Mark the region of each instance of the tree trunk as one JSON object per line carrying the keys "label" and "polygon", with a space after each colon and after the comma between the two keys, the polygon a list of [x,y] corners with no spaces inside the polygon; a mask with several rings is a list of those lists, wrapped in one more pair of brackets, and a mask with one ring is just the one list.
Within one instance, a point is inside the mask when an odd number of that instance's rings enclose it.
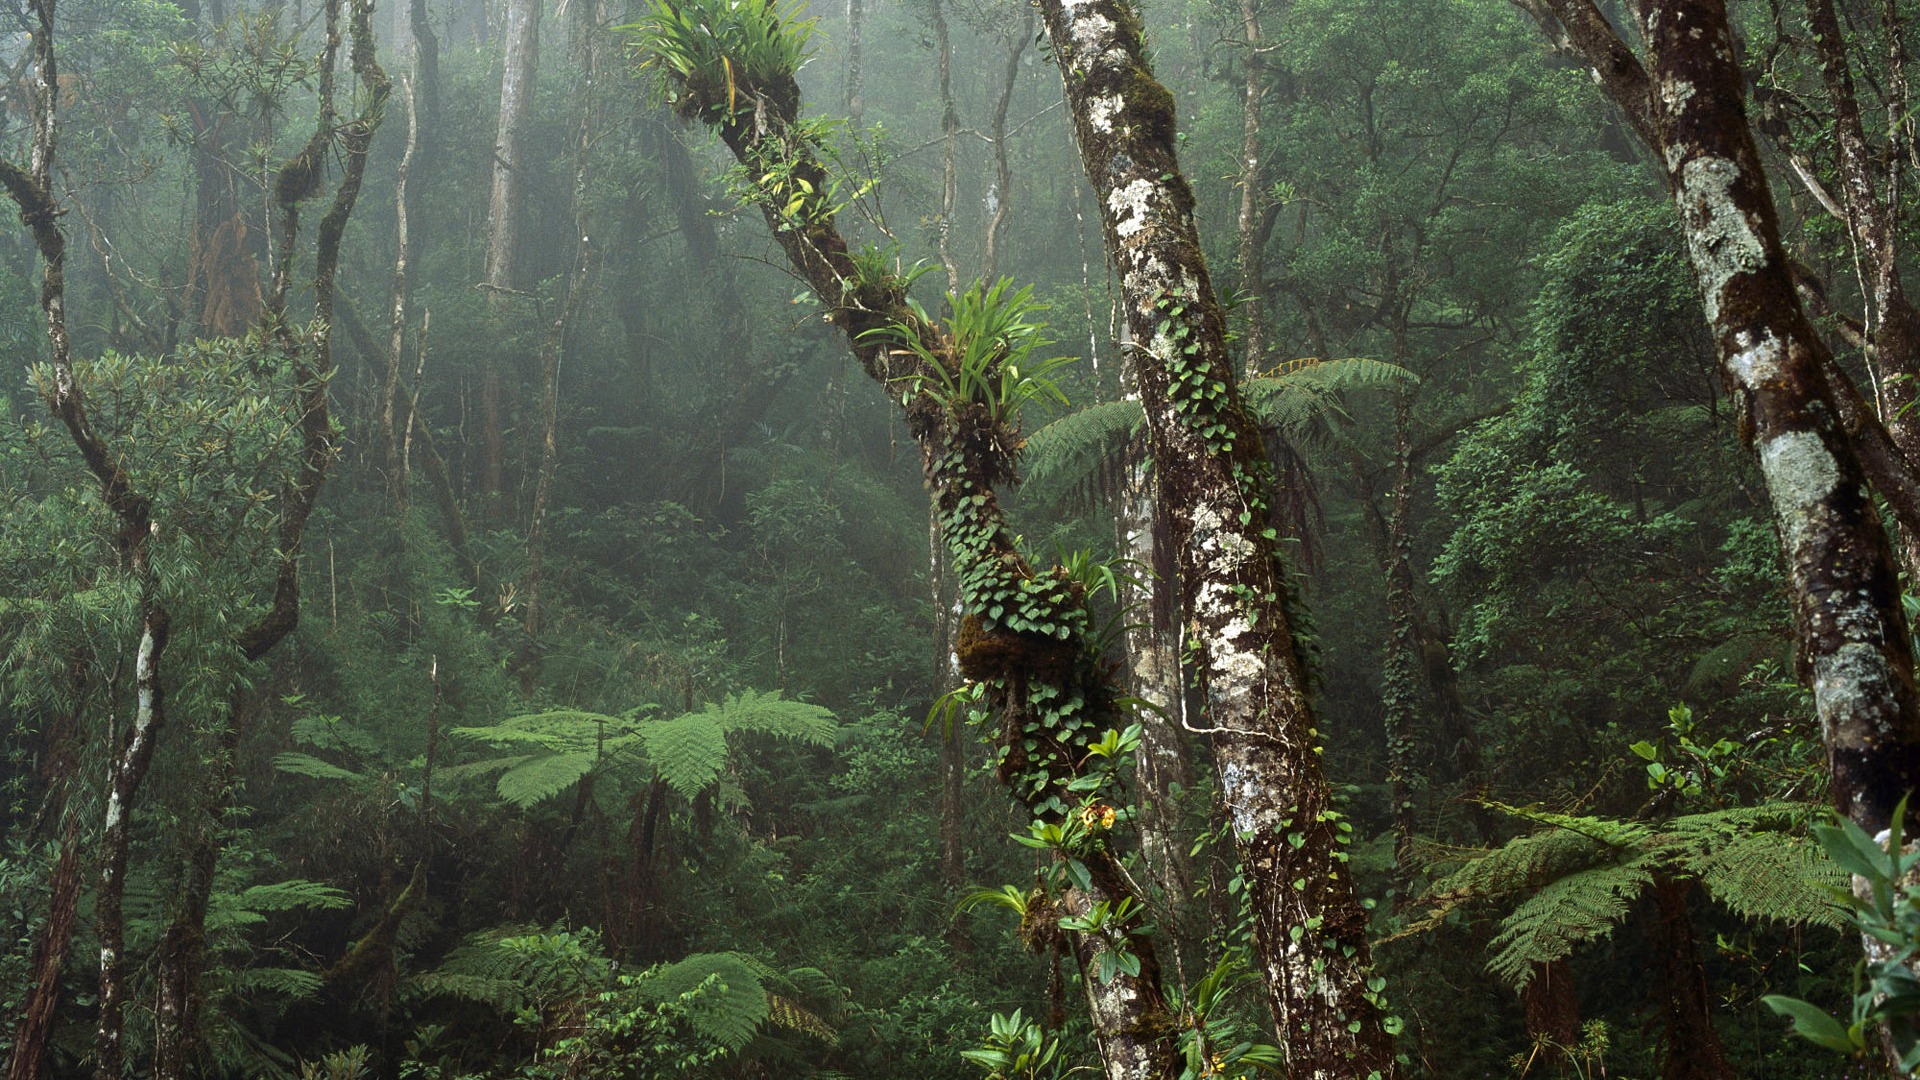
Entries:
{"label": "tree trunk", "polygon": [[1662,1074],[1664,1080],[1732,1080],[1737,1075],[1726,1061],[1721,1042],[1712,1023],[1714,1001],[1706,983],[1706,977],[1687,904],[1693,882],[1660,876],[1655,879],[1652,890],[1658,909],[1655,933],[1662,968],[1664,1036],[1666,1056]]}
{"label": "tree trunk", "polygon": [[1179,562],[1187,645],[1203,688],[1221,794],[1233,822],[1254,914],[1256,954],[1291,1075],[1298,1080],[1394,1075],[1397,1067],[1379,985],[1371,971],[1366,922],[1341,850],[1350,827],[1333,806],[1286,606],[1289,583],[1268,518],[1267,468],[1258,431],[1241,410],[1224,324],[1199,247],[1191,196],[1174,153],[1174,102],[1151,73],[1137,14],[1118,0],[1043,0],[1043,19],[1062,71],[1084,164],[1099,199],[1110,260],[1118,269],[1164,515]]}
{"label": "tree trunk", "polygon": [[[963,675],[985,686],[990,714],[999,721],[1000,775],[1041,824],[1061,825],[1089,798],[1118,793],[1073,789],[1094,756],[1087,747],[1127,721],[1088,636],[1092,626],[1084,589],[1059,572],[1037,572],[1020,553],[998,503],[995,487],[1013,477],[1012,450],[1020,441],[1012,420],[978,399],[937,397],[929,388],[940,385],[932,364],[914,350],[888,346],[903,334],[935,356],[951,348],[906,302],[904,282],[890,274],[866,275],[854,262],[829,205],[805,199],[791,212],[786,192],[825,192],[831,183],[808,136],[794,130],[802,102],[791,71],[712,90],[682,82],[681,115],[706,119],[751,175],[779,175],[782,186],[757,200],[774,239],[841,331],[868,374],[904,411],[907,429],[921,448],[923,477],[933,493],[964,609],[956,650]],[[1110,1080],[1157,1080],[1178,1075],[1166,1001],[1154,980],[1124,976],[1109,981],[1086,979],[1094,1030]],[[1133,900],[1092,826],[1083,849],[1075,849],[1089,872],[1062,900],[1087,906]],[[1152,939],[1136,936],[1138,915],[1114,922],[1145,974],[1159,972]],[[1074,945],[1084,961],[1093,961],[1102,946],[1088,939]]]}
{"label": "tree trunk", "polygon": [[507,0],[505,32],[503,36],[503,68],[489,210],[489,240],[486,256],[484,280],[496,299],[503,295],[499,291],[519,288],[519,247],[525,178],[525,143],[530,125],[538,65],[539,34],[542,0]]}
{"label": "tree trunk", "polygon": [[1838,430],[1823,373],[1826,347],[1800,307],[1779,235],[1770,191],[1743,111],[1742,80],[1722,0],[1661,0],[1648,6],[1643,21],[1651,57],[1649,101],[1656,135],[1724,371],[1759,459],[1783,544],[1803,663],[1810,674],[1827,751],[1836,806],[1872,834],[1885,829],[1895,805],[1920,783],[1920,728],[1908,634],[1887,540],[1853,454]]}
{"label": "tree trunk", "polygon": [[1164,550],[1164,531],[1157,520],[1157,489],[1153,473],[1143,461],[1129,464],[1115,519],[1120,548],[1133,563],[1142,585],[1123,584],[1120,600],[1129,622],[1125,634],[1130,693],[1149,704],[1137,714],[1142,728],[1141,748],[1135,760],[1139,803],[1136,821],[1143,862],[1171,911],[1178,940],[1195,941],[1190,910],[1195,881],[1174,790],[1193,788],[1193,774],[1185,745],[1186,705],[1174,615],[1178,585],[1172,553]]}
{"label": "tree trunk", "polygon": [[31,989],[16,1031],[6,1074],[7,1080],[37,1080],[42,1075],[49,1041],[60,998],[62,969],[76,929],[76,911],[80,890],[77,821],[65,829],[60,855],[50,879],[51,889],[48,917],[34,951]]}
{"label": "tree trunk", "polygon": [[1033,34],[1031,6],[1023,6],[1023,23],[1011,36],[1001,88],[992,119],[990,136],[994,149],[996,176],[989,203],[982,262],[982,278],[990,283],[998,277],[1000,243],[1010,211],[1012,179],[1009,154],[1007,121],[1024,51]]}

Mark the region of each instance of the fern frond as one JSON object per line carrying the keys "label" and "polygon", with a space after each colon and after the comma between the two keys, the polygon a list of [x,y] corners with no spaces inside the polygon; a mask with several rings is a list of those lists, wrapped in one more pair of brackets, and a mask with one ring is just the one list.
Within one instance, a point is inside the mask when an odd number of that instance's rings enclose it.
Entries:
{"label": "fern frond", "polygon": [[629,722],[618,717],[572,709],[557,709],[511,717],[489,726],[451,728],[450,734],[496,746],[535,746],[558,752],[595,749],[610,733],[623,734],[631,728]]}
{"label": "fern frond", "polygon": [[640,734],[656,774],[678,793],[690,800],[715,782],[728,757],[725,730],[715,717],[708,713],[691,713],[672,720],[642,725]]}
{"label": "fern frond", "polygon": [[571,787],[592,770],[599,756],[593,748],[530,757],[503,772],[496,783],[496,792],[501,798],[524,810]]}
{"label": "fern frond", "polygon": [[250,886],[235,898],[236,905],[256,912],[272,912],[307,909],[320,910],[343,910],[352,907],[351,898],[343,890],[318,882],[302,879],[292,879],[282,882]]}
{"label": "fern frond", "polygon": [[735,953],[694,954],[675,963],[657,966],[643,974],[635,983],[635,989],[650,1000],[668,1002],[701,987],[711,977],[718,979],[715,985],[698,996],[689,1009],[689,1020],[698,1033],[736,1051],[747,1043],[770,1013],[770,1002],[758,970],[766,970],[765,965]]}
{"label": "fern frond", "polygon": [[261,994],[269,994],[297,1001],[307,1001],[316,998],[324,985],[319,973],[294,968],[266,967],[262,968],[243,968],[232,971],[227,980],[227,989],[235,996],[245,1000]]}
{"label": "fern frond", "polygon": [[1026,473],[1024,486],[1054,502],[1073,490],[1088,490],[1103,497],[1115,488],[1130,445],[1139,437],[1145,416],[1138,400],[1121,400],[1087,406],[1045,425],[1026,438],[1020,459]]}
{"label": "fern frond", "polygon": [[1348,391],[1417,384],[1419,377],[1397,364],[1366,358],[1325,359],[1307,358],[1287,362],[1243,384],[1244,401],[1260,425],[1279,434],[1287,442],[1298,446],[1312,442],[1325,431],[1329,422],[1349,420],[1340,395]]}
{"label": "fern frond", "polygon": [[719,704],[709,704],[705,712],[725,731],[757,732],[825,747],[834,746],[838,733],[838,726],[831,711],[821,706],[783,698],[780,691],[762,692],[749,690],[729,697]]}
{"label": "fern frond", "polygon": [[360,781],[364,779],[359,773],[346,769],[309,754],[297,752],[282,752],[273,759],[273,766],[277,771],[324,780]]}
{"label": "fern frond", "polygon": [[1653,878],[1650,872],[1638,864],[1600,866],[1564,876],[1548,883],[1506,917],[1489,947],[1497,951],[1487,969],[1514,988],[1523,988],[1534,972],[1534,966],[1565,958],[1579,944],[1609,935]]}
{"label": "fern frond", "polygon": [[350,723],[336,716],[307,714],[295,719],[290,727],[290,736],[295,743],[324,751],[343,751],[369,758],[378,758],[383,748],[377,739]]}

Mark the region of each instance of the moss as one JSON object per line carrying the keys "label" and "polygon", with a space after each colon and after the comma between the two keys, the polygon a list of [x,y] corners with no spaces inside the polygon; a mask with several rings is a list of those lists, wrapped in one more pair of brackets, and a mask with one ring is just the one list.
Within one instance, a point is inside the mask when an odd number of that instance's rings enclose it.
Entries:
{"label": "moss", "polygon": [[1174,97],[1153,75],[1142,67],[1136,66],[1130,70],[1121,88],[1123,99],[1127,104],[1125,122],[1156,143],[1171,146],[1175,138],[1177,123],[1177,111]]}

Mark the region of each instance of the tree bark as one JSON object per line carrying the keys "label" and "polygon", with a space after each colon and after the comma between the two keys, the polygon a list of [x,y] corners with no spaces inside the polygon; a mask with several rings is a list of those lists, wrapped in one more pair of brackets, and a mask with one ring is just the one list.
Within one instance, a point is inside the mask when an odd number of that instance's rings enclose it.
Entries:
{"label": "tree bark", "polygon": [[1782,542],[1804,675],[1811,681],[1837,807],[1872,834],[1885,829],[1895,805],[1920,782],[1920,733],[1909,639],[1889,546],[1841,420],[1838,388],[1830,381],[1831,357],[1800,305],[1766,179],[1746,114],[1733,37],[1722,0],[1651,0],[1640,15],[1650,59],[1645,69],[1589,0],[1541,0],[1540,14],[1551,14],[1643,137],[1658,155],[1681,220],[1709,322],[1745,433],[1756,451]]}
{"label": "tree bark", "polygon": [[1043,18],[1063,75],[1084,164],[1099,200],[1110,260],[1118,269],[1165,519],[1179,560],[1186,642],[1205,693],[1206,715],[1223,800],[1231,817],[1254,911],[1256,952],[1290,1074],[1298,1080],[1395,1075],[1397,1065],[1379,987],[1372,974],[1364,917],[1341,849],[1349,828],[1333,806],[1286,605],[1289,583],[1268,518],[1267,469],[1258,432],[1240,406],[1224,323],[1199,246],[1192,197],[1174,154],[1174,101],[1152,74],[1137,14],[1119,0],[1042,0]]}
{"label": "tree bark", "polygon": [[526,165],[525,140],[530,126],[538,66],[539,34],[542,0],[507,0],[505,32],[503,36],[503,69],[489,208],[489,238],[483,279],[496,299],[519,286],[519,249]]}
{"label": "tree bark", "polygon": [[1687,897],[1694,887],[1691,881],[1658,876],[1651,887],[1658,909],[1655,934],[1659,951],[1665,997],[1663,1012],[1666,1053],[1662,1080],[1732,1080],[1737,1075],[1727,1063],[1722,1044],[1712,1022],[1713,1004],[1687,904]]}
{"label": "tree bark", "polygon": [[[1018,433],[983,400],[936,397],[942,374],[918,352],[891,346],[904,333],[937,358],[952,347],[906,303],[904,283],[894,275],[862,276],[835,221],[834,210],[816,200],[789,212],[789,192],[828,192],[831,182],[806,135],[795,131],[801,95],[790,71],[724,85],[718,93],[682,83],[681,114],[706,120],[752,176],[776,175],[781,186],[756,198],[776,243],[843,333],[866,372],[904,410],[907,429],[921,448],[923,477],[931,489],[965,610],[956,648],[963,676],[986,685],[990,708],[1000,725],[1000,775],[1039,821],[1060,824],[1083,796],[1070,788],[1090,759],[1087,744],[1126,724],[1113,687],[1091,644],[1084,590],[1060,573],[1037,572],[1020,553],[997,501],[996,486],[1012,479]],[[1083,980],[1109,1080],[1158,1080],[1178,1075],[1170,1015],[1159,987],[1153,941],[1137,933],[1137,916],[1115,922],[1140,964],[1141,976]],[[1062,898],[1071,909],[1134,900],[1103,841],[1094,838],[1078,856],[1090,872]],[[1103,945],[1088,940],[1074,945],[1083,962],[1093,963]],[[1021,630],[1007,625],[1008,607],[1029,625]]]}

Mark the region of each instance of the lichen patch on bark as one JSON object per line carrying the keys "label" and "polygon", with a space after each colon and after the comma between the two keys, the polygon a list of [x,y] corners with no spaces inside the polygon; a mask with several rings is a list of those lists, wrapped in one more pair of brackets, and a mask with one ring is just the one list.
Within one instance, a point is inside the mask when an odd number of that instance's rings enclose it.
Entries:
{"label": "lichen patch on bark", "polygon": [[1789,431],[1766,440],[1758,447],[1761,465],[1782,531],[1783,546],[1790,561],[1799,561],[1804,544],[1818,540],[1830,529],[1823,506],[1840,482],[1839,466],[1833,455],[1817,433],[1810,431]]}

